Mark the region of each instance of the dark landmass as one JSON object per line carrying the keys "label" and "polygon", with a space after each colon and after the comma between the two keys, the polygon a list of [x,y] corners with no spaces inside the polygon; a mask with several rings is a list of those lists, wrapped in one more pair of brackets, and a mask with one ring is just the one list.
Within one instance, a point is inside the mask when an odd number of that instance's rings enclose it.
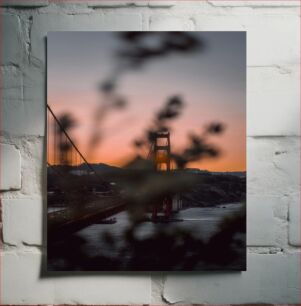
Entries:
{"label": "dark landmass", "polygon": [[[164,270],[179,271],[212,270],[245,270],[246,264],[246,242],[245,235],[246,225],[245,208],[227,218],[223,219],[219,225],[215,234],[207,241],[198,237],[190,230],[178,227],[157,226],[155,232],[151,236],[141,239],[136,235],[140,223],[134,219],[135,213],[144,212],[140,204],[151,203],[162,200],[162,193],[181,195],[183,205],[181,209],[196,207],[212,207],[223,204],[245,202],[246,194],[246,173],[217,173],[196,169],[173,170],[169,172],[161,172],[137,167],[137,162],[134,167],[124,168],[112,167],[105,164],[93,164],[91,169],[83,165],[77,167],[71,166],[54,166],[48,167],[47,175],[48,193],[48,207],[57,207],[64,206],[64,210],[48,214],[47,225],[47,249],[48,267],[49,271],[72,271],[76,270],[89,271],[160,271]],[[109,218],[124,209],[132,216],[132,221],[128,228],[123,232],[121,237],[116,237],[108,232],[98,238],[100,244],[115,252],[115,256],[104,253],[96,256],[91,256],[86,253],[86,240],[76,235],[75,231]],[[117,242],[121,238],[124,243],[120,248]],[[158,249],[161,254],[158,258]]]}
{"label": "dark landmass", "polygon": [[[181,170],[172,170],[170,175],[183,179],[184,176],[193,183],[186,185],[185,189],[181,191],[177,190],[181,195],[184,207],[205,207],[238,202],[245,202],[246,198],[246,172],[210,172],[205,170],[193,169],[190,168]],[[48,172],[48,191],[50,191],[57,185],[54,177],[59,173],[65,172],[68,177],[68,180],[77,191],[81,191],[83,197],[87,190],[81,190],[82,186],[91,190],[98,192],[112,192],[112,187],[116,191],[122,191],[129,180],[136,180],[140,177],[139,181],[143,181],[144,176],[149,175],[149,172],[143,172],[143,170],[118,168],[102,163],[98,164],[92,164],[93,169],[96,171],[98,177],[91,175],[91,171],[86,165],[74,166],[68,166],[67,171],[65,166],[52,166]],[[104,180],[104,184],[100,184],[99,178]],[[158,180],[154,176],[153,181]]]}
{"label": "dark landmass", "polygon": [[214,174],[205,175],[199,174],[199,178],[193,186],[189,192],[182,194],[182,198],[184,206],[195,207],[200,207],[213,206],[221,204],[240,202],[245,202],[246,196],[246,177],[241,177],[230,174]]}
{"label": "dark landmass", "polygon": [[217,175],[233,175],[238,177],[245,178],[246,176],[246,172],[244,171],[245,172],[239,171],[235,171],[231,172],[211,172],[212,174]]}

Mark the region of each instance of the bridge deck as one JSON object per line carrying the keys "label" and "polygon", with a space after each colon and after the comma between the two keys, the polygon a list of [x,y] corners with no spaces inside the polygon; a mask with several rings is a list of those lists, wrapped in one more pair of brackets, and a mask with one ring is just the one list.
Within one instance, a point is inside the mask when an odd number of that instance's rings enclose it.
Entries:
{"label": "bridge deck", "polygon": [[125,205],[123,200],[118,196],[99,196],[94,201],[81,207],[78,206],[73,208],[69,207],[64,210],[48,213],[47,223],[48,221],[48,239],[51,239],[58,235],[61,235],[75,232],[85,227],[98,222],[103,219],[107,218],[125,209]]}

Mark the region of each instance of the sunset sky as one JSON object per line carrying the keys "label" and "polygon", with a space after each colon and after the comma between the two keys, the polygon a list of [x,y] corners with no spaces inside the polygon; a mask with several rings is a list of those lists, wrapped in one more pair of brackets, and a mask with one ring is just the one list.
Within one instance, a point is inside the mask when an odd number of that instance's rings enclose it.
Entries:
{"label": "sunset sky", "polygon": [[132,70],[125,73],[118,83],[118,91],[128,102],[126,109],[113,111],[103,120],[101,130],[103,137],[101,143],[92,153],[86,149],[93,129],[92,117],[97,107],[103,100],[97,88],[99,84],[107,79],[116,65],[115,53],[123,46],[117,32],[50,32],[47,39],[48,75],[48,103],[57,116],[67,112],[76,119],[77,125],[70,133],[71,137],[90,162],[99,162],[119,166],[136,153],[131,141],[142,135],[144,130],[149,127],[155,114],[170,96],[180,95],[186,104],[182,115],[172,124],[171,140],[172,150],[177,150],[184,146],[187,140],[187,134],[191,131],[200,132],[204,126],[212,122],[222,122],[226,128],[223,134],[211,137],[208,141],[221,149],[221,157],[214,159],[206,159],[187,165],[191,167],[216,171],[246,171],[246,39],[245,32],[193,32],[192,34],[204,42],[204,50],[186,54],[174,54],[167,57],[152,60],[140,70]]}

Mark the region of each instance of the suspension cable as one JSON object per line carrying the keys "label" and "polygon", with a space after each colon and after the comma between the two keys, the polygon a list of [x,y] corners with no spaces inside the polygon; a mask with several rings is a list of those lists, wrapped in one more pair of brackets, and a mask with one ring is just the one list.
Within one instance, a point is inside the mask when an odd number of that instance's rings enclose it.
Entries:
{"label": "suspension cable", "polygon": [[47,103],[47,107],[50,112],[58,125],[59,126],[61,130],[69,141],[74,149],[75,149],[80,156],[88,167],[102,182],[102,183],[104,182],[102,178],[99,176],[95,170],[89,163],[79,150],[70,137],[58,119],[54,113],[49,105]]}

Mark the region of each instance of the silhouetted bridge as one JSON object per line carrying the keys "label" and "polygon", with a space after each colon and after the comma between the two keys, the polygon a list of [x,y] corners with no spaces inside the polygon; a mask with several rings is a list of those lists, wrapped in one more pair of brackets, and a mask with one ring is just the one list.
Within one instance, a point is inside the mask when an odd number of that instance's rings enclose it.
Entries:
{"label": "silhouetted bridge", "polygon": [[63,210],[54,212],[48,213],[48,238],[52,239],[51,238],[62,235],[70,234],[77,231],[82,229],[90,225],[99,223],[103,220],[108,218],[120,212],[125,210],[125,205],[121,199],[117,196],[113,196],[111,197],[107,197],[101,198],[85,206],[83,210],[72,210],[72,208],[67,208]]}
{"label": "silhouetted bridge", "polygon": [[[94,168],[87,160],[75,144],[68,133],[68,129],[72,126],[72,121],[68,116],[58,119],[48,104],[47,106],[47,138],[48,208],[57,208],[57,211],[48,213],[48,238],[58,235],[72,233],[92,224],[99,223],[125,209],[125,204],[118,192],[112,190],[112,186],[109,183],[102,179]],[[170,154],[170,137],[169,132],[157,133],[148,155],[154,162],[154,170],[170,171],[171,167]],[[178,210],[181,206],[181,201],[179,197],[166,196],[159,205],[154,205],[152,213],[152,219],[156,222],[158,213],[162,209],[167,220],[170,217],[173,210]],[[81,193],[75,188],[89,189],[88,197],[76,198],[81,197]],[[109,195],[104,196],[104,193],[109,193]]]}
{"label": "silhouetted bridge", "polygon": [[[103,180],[91,164],[87,160],[75,144],[68,133],[68,128],[71,120],[66,117],[58,119],[48,104],[47,107],[47,154],[48,190],[48,208],[55,210],[47,213],[47,222],[48,238],[52,238],[53,236],[66,234],[74,232],[94,223],[98,223],[125,209],[125,204],[117,192],[113,192],[109,183]],[[72,180],[76,179],[78,187],[88,189],[89,199],[85,200],[77,198],[81,194],[72,185]],[[89,180],[94,182],[89,184]],[[99,193],[96,189],[100,189]]]}

